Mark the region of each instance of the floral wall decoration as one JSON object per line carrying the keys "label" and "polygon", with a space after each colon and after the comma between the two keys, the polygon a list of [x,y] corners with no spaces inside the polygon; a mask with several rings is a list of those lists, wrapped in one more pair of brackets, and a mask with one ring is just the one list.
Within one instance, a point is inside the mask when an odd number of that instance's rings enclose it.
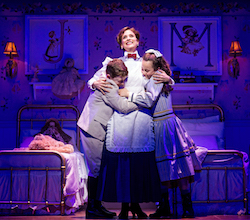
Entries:
{"label": "floral wall decoration", "polygon": [[145,2],[138,3],[138,1],[134,1],[133,3],[125,3],[123,4],[119,2],[106,3],[102,2],[96,5],[89,3],[81,2],[77,2],[72,3],[68,2],[61,3],[61,2],[50,4],[46,4],[39,2],[30,3],[16,4],[14,5],[8,2],[4,3],[1,3],[0,7],[1,11],[6,12],[13,12],[26,14],[43,13],[64,13],[68,14],[83,13],[101,13],[110,14],[120,12],[130,12],[143,14],[160,13],[175,13],[184,14],[199,13],[203,12],[208,13],[223,13],[236,12],[243,9],[249,11],[249,7],[246,3],[234,2],[218,2],[214,1],[208,3],[203,1],[199,3],[190,2],[178,2],[170,3],[172,2],[159,3],[155,2],[151,3],[143,3]]}
{"label": "floral wall decoration", "polygon": [[249,121],[250,117],[250,110],[245,110],[245,114],[244,114],[246,119],[248,119]]}
{"label": "floral wall decoration", "polygon": [[96,49],[97,50],[101,48],[101,38],[100,37],[96,37],[96,40],[94,42],[94,46]]}
{"label": "floral wall decoration", "polygon": [[250,91],[250,80],[245,80],[244,87],[244,91],[245,89],[246,93],[249,93]]}
{"label": "floral wall decoration", "polygon": [[234,100],[233,99],[233,104],[236,110],[237,109],[241,107],[240,101],[241,103],[241,97],[238,97],[237,94]]}
{"label": "floral wall decoration", "polygon": [[8,99],[4,97],[3,98],[1,101],[1,105],[0,106],[3,111],[6,111],[4,110],[8,109]]}

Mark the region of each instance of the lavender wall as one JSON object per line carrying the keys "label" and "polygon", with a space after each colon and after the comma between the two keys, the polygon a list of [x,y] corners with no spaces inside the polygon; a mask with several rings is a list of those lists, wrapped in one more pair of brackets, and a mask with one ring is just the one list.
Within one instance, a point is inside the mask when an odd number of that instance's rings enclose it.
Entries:
{"label": "lavender wall", "polygon": [[[242,3],[231,3],[224,4],[211,1],[211,4],[200,1],[200,3],[178,3],[166,5],[162,4],[150,4],[138,2],[131,2],[127,1],[123,4],[115,3],[111,4],[97,3],[85,3],[73,4],[69,2],[61,3],[37,3],[29,4],[27,2],[21,5],[13,2],[11,4],[7,2],[0,5],[0,29],[1,49],[3,52],[6,41],[14,41],[17,47],[19,55],[17,59],[18,65],[18,76],[12,79],[6,78],[4,66],[9,58],[0,53],[0,64],[1,68],[0,75],[0,130],[1,144],[0,149],[11,149],[15,147],[15,135],[16,117],[18,109],[25,104],[45,104],[49,103],[58,104],[74,104],[81,111],[89,94],[89,89],[85,87],[81,94],[81,98],[73,98],[69,100],[63,100],[56,97],[52,94],[50,90],[41,90],[37,91],[37,100],[33,99],[33,90],[31,84],[29,86],[30,78],[25,75],[25,53],[25,15],[37,14],[41,15],[56,14],[88,14],[88,40],[89,56],[88,61],[90,73],[80,76],[86,81],[91,78],[95,71],[101,67],[101,63],[106,56],[115,57],[121,56],[122,52],[115,41],[115,37],[119,30],[124,26],[133,26],[141,32],[141,43],[139,49],[141,56],[147,48],[158,48],[158,26],[157,22],[159,16],[221,16],[222,28],[222,76],[209,79],[214,80],[219,84],[215,88],[215,97],[212,102],[221,106],[225,110],[226,126],[226,141],[228,149],[237,149],[249,152],[248,148],[250,144],[250,74],[249,70],[250,66],[250,47],[249,43],[250,33],[250,13],[249,6]],[[229,76],[227,72],[227,63],[231,58],[228,54],[230,46],[230,42],[235,39],[239,39],[243,51],[243,55],[237,58],[240,64],[240,75],[237,80]],[[195,94],[191,94],[183,93],[182,99],[174,98],[173,103],[200,103]],[[40,80],[52,81],[50,76],[39,76]]]}

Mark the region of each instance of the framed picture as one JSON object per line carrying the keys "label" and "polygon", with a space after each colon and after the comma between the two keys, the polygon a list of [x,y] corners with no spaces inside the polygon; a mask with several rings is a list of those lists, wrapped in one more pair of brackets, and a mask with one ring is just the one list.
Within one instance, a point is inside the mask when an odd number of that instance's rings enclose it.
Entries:
{"label": "framed picture", "polygon": [[38,72],[38,74],[58,74],[65,65],[65,60],[71,57],[74,61],[74,67],[78,70],[79,74],[84,74],[88,73],[88,18],[86,15],[53,15],[43,16],[36,15],[32,16],[25,16],[25,71],[27,75],[34,74],[34,70]]}
{"label": "framed picture", "polygon": [[181,75],[222,75],[222,57],[221,34],[221,17],[203,17],[199,16],[195,17],[183,16],[177,17],[158,17],[159,49],[164,55],[164,56],[169,63],[172,71],[180,71]]}

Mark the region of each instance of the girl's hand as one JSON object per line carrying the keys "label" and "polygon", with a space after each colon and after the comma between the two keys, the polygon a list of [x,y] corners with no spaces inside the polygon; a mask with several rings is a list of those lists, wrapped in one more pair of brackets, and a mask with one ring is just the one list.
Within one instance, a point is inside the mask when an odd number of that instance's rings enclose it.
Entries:
{"label": "girl's hand", "polygon": [[121,89],[119,89],[118,94],[122,97],[127,97],[128,99],[129,95],[129,91],[125,88]]}
{"label": "girl's hand", "polygon": [[113,88],[112,87],[106,80],[106,78],[101,77],[99,80],[95,81],[92,85],[93,88],[97,89],[102,92],[103,95],[105,95],[105,92],[109,92],[109,88]]}
{"label": "girl's hand", "polygon": [[154,83],[157,83],[155,84],[164,83],[169,83],[171,81],[171,77],[164,72],[166,71],[164,71],[160,69],[156,71],[153,76],[154,80],[158,81]]}

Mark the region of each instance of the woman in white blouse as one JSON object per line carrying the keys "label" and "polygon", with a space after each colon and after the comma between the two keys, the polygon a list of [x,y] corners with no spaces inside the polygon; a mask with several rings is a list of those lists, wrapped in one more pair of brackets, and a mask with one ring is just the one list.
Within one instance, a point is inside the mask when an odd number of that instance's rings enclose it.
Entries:
{"label": "woman in white blouse", "polygon": [[[98,186],[97,196],[99,201],[114,202],[122,202],[122,209],[119,215],[120,219],[128,218],[128,212],[131,211],[133,215],[139,218],[144,218],[148,216],[140,209],[139,203],[144,202],[157,202],[160,198],[160,182],[155,159],[155,142],[153,130],[153,124],[151,110],[147,108],[142,108],[141,110],[137,110],[128,114],[123,114],[115,111],[108,123],[108,127],[105,145],[103,154]],[[117,34],[117,41],[124,52],[124,56],[119,58],[123,61],[128,69],[128,77],[125,86],[132,93],[136,93],[144,91],[144,86],[143,76],[141,70],[141,58],[138,53],[137,49],[139,42],[140,35],[138,31],[133,28],[125,27]],[[88,83],[91,89],[98,89],[104,93],[108,91],[108,84],[105,83],[105,67],[102,67]],[[162,80],[164,81],[164,75]]]}

